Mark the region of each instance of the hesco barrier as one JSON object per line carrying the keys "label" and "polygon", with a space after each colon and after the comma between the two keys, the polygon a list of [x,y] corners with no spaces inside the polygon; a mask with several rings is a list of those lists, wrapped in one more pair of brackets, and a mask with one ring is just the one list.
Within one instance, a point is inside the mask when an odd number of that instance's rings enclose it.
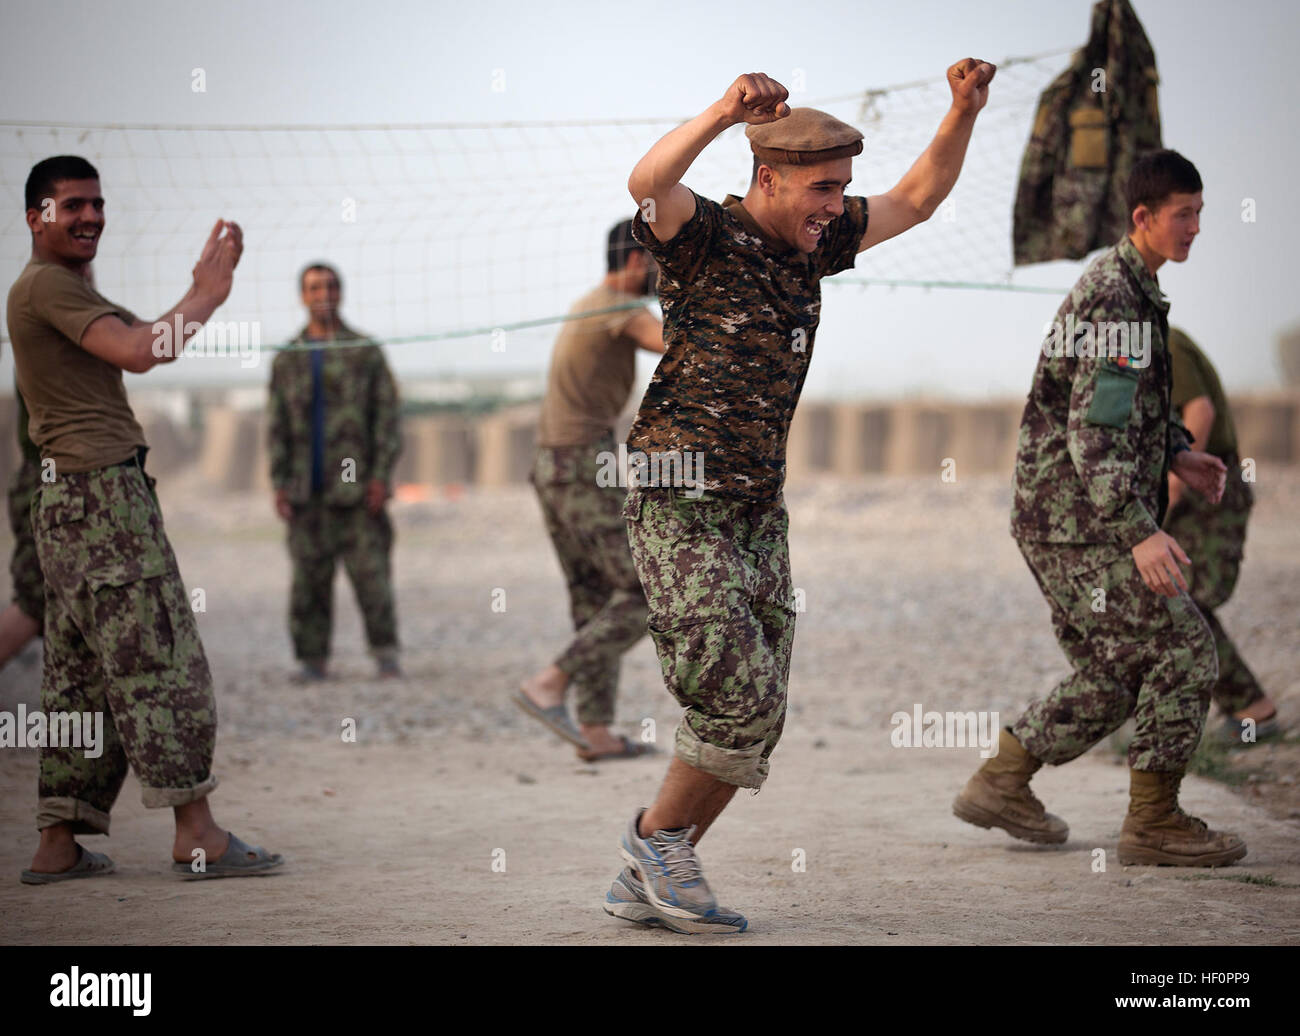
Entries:
{"label": "hesco barrier", "polygon": [[[1023,402],[1012,401],[971,404],[920,400],[891,403],[803,403],[795,414],[788,442],[788,482],[826,473],[849,477],[874,473],[897,475],[937,473],[951,460],[958,475],[1011,472]],[[497,486],[527,482],[536,440],[537,405],[522,405],[479,417],[444,415],[409,418],[403,424],[404,447],[395,477],[399,483]],[[205,408],[202,434],[177,426],[165,417],[140,411],[150,447],[149,470],[163,477],[196,462],[205,482],[226,491],[270,490],[265,418],[262,412],[216,406]],[[1300,390],[1233,397],[1231,404],[1242,456],[1263,464],[1300,464]],[[0,474],[6,482],[17,463],[13,397],[0,397]],[[631,415],[624,415],[615,430],[619,441],[626,437]]]}

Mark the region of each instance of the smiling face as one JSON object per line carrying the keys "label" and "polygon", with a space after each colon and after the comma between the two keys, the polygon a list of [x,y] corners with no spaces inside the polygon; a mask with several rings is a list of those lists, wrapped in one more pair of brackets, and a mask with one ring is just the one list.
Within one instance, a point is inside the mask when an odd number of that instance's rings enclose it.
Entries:
{"label": "smiling face", "polygon": [[812,253],[818,245],[828,223],[844,212],[843,200],[846,187],[851,182],[852,159],[847,157],[813,165],[772,167],[763,164],[758,168],[757,185],[765,201],[763,215],[768,226],[784,242],[804,254]]}
{"label": "smiling face", "polygon": [[1153,211],[1145,205],[1138,206],[1133,215],[1135,241],[1144,252],[1149,252],[1165,260],[1181,263],[1189,257],[1192,242],[1199,232],[1199,216],[1203,207],[1202,192],[1191,193],[1173,193],[1158,204]]}
{"label": "smiling face", "polygon": [[104,203],[98,179],[57,180],[49,197],[43,199],[40,207],[27,210],[26,219],[33,236],[33,251],[39,258],[80,270],[85,268],[96,256],[98,243],[105,226]]}

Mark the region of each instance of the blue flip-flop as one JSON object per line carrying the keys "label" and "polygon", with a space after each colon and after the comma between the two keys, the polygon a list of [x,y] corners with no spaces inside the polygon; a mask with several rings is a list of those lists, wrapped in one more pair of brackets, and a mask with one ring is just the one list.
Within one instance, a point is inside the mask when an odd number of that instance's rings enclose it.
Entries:
{"label": "blue flip-flop", "polygon": [[532,701],[523,691],[519,690],[514,693],[513,700],[523,711],[540,722],[558,736],[569,742],[582,751],[590,751],[590,745],[573,723],[568,714],[567,708],[562,704],[544,708]]}

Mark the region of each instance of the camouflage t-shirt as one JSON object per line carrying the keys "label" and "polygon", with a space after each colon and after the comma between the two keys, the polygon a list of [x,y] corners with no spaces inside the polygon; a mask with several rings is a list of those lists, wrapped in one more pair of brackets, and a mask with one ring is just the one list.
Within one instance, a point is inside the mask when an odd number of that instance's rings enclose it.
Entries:
{"label": "camouflage t-shirt", "polygon": [[676,451],[702,458],[702,488],[755,501],[779,497],[784,481],[787,434],[811,358],[820,310],[820,279],[852,267],[868,220],[866,198],[845,197],[843,214],[830,222],[811,255],[767,239],[736,196],[728,196],[723,205],[695,195],[696,213],[669,242],[660,242],[639,215],[633,222],[633,235],[660,263],[659,286],[666,351],[645,394],[628,439],[629,449],[660,457]]}
{"label": "camouflage t-shirt", "polygon": [[1020,429],[1015,469],[1011,529],[1015,538],[1032,541],[1083,544],[1110,544],[1127,549],[1158,531],[1167,501],[1166,475],[1173,452],[1187,447],[1187,436],[1171,404],[1172,366],[1167,344],[1169,304],[1129,237],[1103,253],[1088,267],[1058,311],[1045,336]]}

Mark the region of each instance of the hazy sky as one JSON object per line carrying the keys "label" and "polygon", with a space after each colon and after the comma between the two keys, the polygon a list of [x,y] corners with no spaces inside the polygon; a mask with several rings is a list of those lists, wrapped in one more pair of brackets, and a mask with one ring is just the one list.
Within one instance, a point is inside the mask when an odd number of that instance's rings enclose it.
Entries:
{"label": "hazy sky", "polygon": [[[1077,47],[1086,40],[1091,5],[1085,0],[997,0],[975,4],[919,0],[909,3],[564,3],[557,15],[534,3],[344,2],[100,3],[10,1],[0,7],[0,119],[66,123],[291,124],[474,122],[688,117],[715,100],[738,73],[761,69],[782,80],[800,73],[808,101],[941,75],[949,63],[968,54],[993,60]],[[1277,384],[1274,337],[1300,318],[1292,254],[1298,211],[1288,172],[1300,167],[1292,51],[1300,33],[1300,5],[1276,0],[1137,0],[1134,5],[1157,51],[1164,141],[1194,159],[1206,184],[1202,232],[1186,265],[1166,264],[1159,279],[1173,301],[1172,317],[1208,350],[1230,390]],[[1022,394],[1028,385],[1041,330],[1060,302],[1053,296],[836,287],[827,282],[809,395],[939,392],[969,396]],[[459,361],[489,362],[484,341],[464,341],[440,355],[389,350],[399,370],[453,369]],[[621,129],[612,169],[623,169],[663,132],[663,127]],[[530,335],[508,358],[514,368],[543,370],[553,332]],[[1069,287],[1082,265],[1060,262],[1018,274],[1017,283]],[[527,185],[483,184],[474,209],[493,212]],[[13,130],[2,127],[7,205],[18,196]],[[594,226],[631,214],[616,182],[610,209],[581,214]],[[855,185],[868,193],[891,186],[872,179],[871,146],[855,164]],[[5,281],[18,273],[25,251],[11,234],[0,257]],[[187,270],[169,261],[158,275],[173,300],[184,291]],[[970,226],[1008,232],[1009,212],[966,215]],[[708,190],[742,192],[748,176],[740,140],[734,184]],[[387,316],[354,312],[353,318],[382,332]],[[349,297],[354,306],[381,296],[373,285]],[[871,272],[886,276],[892,257],[881,249]],[[1244,198],[1255,199],[1257,222],[1240,220]],[[177,365],[158,378],[206,376]],[[206,92],[191,90],[195,67],[205,69]],[[120,302],[142,307],[129,285]]]}

